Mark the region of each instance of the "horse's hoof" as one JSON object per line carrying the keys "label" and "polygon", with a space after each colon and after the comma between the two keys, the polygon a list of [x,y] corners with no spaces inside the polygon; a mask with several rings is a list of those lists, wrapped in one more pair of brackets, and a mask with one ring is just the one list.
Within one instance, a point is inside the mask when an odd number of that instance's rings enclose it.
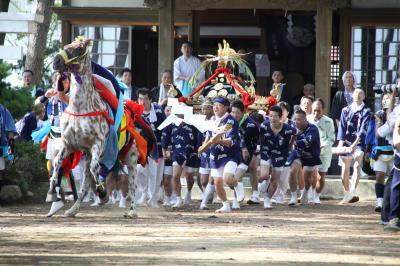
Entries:
{"label": "horse's hoof", "polygon": [[48,193],[46,197],[46,202],[55,202],[57,199],[57,194],[55,193]]}
{"label": "horse's hoof", "polygon": [[137,213],[132,211],[129,211],[124,213],[124,218],[128,218],[133,219],[138,218],[138,214]]}
{"label": "horse's hoof", "polygon": [[64,217],[69,218],[75,218],[76,214],[72,212],[67,211],[64,213]]}
{"label": "horse's hoof", "polygon": [[101,206],[102,205],[105,205],[109,200],[109,198],[107,194],[106,193],[105,197],[99,197],[100,201]]}

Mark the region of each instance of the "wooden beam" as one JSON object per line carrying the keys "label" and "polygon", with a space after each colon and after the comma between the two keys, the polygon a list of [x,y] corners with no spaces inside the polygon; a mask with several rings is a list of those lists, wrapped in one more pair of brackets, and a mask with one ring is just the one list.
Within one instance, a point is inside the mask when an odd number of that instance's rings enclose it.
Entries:
{"label": "wooden beam", "polygon": [[319,0],[317,8],[317,14],[316,37],[316,58],[315,81],[315,90],[316,96],[322,98],[325,102],[325,109],[330,111],[330,97],[331,93],[330,74],[331,57],[332,33],[332,8],[325,3]]}
{"label": "wooden beam", "polygon": [[245,0],[247,1],[239,0],[176,0],[176,6],[178,10],[195,10],[218,9],[254,9],[252,8],[261,9],[274,9],[297,10],[316,10],[317,6],[317,2],[326,0]]}
{"label": "wooden beam", "polygon": [[[109,23],[117,25],[158,25],[159,10],[153,10],[141,8],[110,8],[88,7],[52,7],[53,11],[57,14],[60,20],[68,20],[72,23],[79,22],[79,24],[87,24],[89,23],[99,25]],[[175,16],[174,20],[176,25],[188,25],[190,21],[190,11],[175,11]]]}
{"label": "wooden beam", "polygon": [[39,14],[31,13],[16,13],[0,12],[0,21],[30,21],[38,23],[42,23],[44,19],[44,16]]}
{"label": "wooden beam", "polygon": [[174,58],[174,7],[174,0],[166,1],[166,5],[159,9],[159,37],[158,44],[159,42],[158,48],[159,52],[158,61],[158,76],[161,81],[161,72],[167,69],[172,70]]}
{"label": "wooden beam", "polygon": [[314,11],[317,9],[317,5],[321,2],[325,3],[333,9],[342,8],[348,5],[349,0],[245,0],[247,1],[239,0],[176,0],[176,10],[199,10],[222,9],[224,10],[229,9],[274,9],[279,10],[302,11]]}

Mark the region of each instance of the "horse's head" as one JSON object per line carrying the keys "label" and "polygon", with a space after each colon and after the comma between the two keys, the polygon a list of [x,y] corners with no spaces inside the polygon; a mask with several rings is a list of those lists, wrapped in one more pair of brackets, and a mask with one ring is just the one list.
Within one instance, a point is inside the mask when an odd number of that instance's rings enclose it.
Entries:
{"label": "horse's head", "polygon": [[75,41],[70,44],[66,45],[63,50],[62,50],[54,57],[53,62],[53,67],[55,71],[64,72],[64,71],[81,72],[83,66],[82,62],[88,57],[89,51],[89,47],[91,44],[91,40],[80,36],[75,39]]}

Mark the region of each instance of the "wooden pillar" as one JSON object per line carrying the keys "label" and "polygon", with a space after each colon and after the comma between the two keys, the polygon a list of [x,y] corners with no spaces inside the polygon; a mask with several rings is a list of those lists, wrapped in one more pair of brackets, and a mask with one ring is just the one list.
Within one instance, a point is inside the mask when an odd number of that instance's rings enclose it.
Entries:
{"label": "wooden pillar", "polygon": [[189,39],[192,43],[194,52],[197,54],[199,53],[200,43],[200,23],[198,11],[193,10],[192,12],[191,21],[189,32]]}
{"label": "wooden pillar", "polygon": [[175,8],[174,4],[175,0],[171,0],[169,1],[165,1],[165,5],[159,9],[159,29],[158,52],[159,50],[158,59],[158,74],[159,82],[161,79],[161,72],[166,69],[169,69],[173,71],[174,51],[174,12]]}
{"label": "wooden pillar", "polygon": [[325,103],[325,109],[327,113],[330,109],[331,93],[330,70],[331,60],[332,30],[332,8],[324,1],[318,1],[317,7],[316,36],[316,53],[315,86],[315,91],[316,97],[319,97],[323,99]]}
{"label": "wooden pillar", "polygon": [[70,21],[67,21],[63,20],[61,26],[62,24],[62,37],[61,35],[62,48],[65,45],[69,44],[71,41],[72,36],[71,35],[71,25]]}
{"label": "wooden pillar", "polygon": [[[340,49],[340,73],[343,73],[348,70],[351,70],[351,45],[352,32],[351,13],[351,9],[347,8],[340,10],[340,37],[341,35],[339,47]],[[340,84],[342,84],[342,82],[340,79]]]}

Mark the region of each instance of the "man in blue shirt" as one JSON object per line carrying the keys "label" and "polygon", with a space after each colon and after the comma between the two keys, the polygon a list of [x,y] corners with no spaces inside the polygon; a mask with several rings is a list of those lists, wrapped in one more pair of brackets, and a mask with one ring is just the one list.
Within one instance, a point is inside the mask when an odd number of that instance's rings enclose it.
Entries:
{"label": "man in blue shirt", "polygon": [[11,158],[10,156],[13,154],[14,150],[14,137],[17,133],[13,117],[10,113],[7,108],[0,104],[0,171],[5,169],[5,160],[3,159]]}
{"label": "man in blue shirt", "polygon": [[[200,181],[203,188],[202,203],[201,201],[200,208],[201,210],[208,209],[207,203],[208,203],[210,197],[214,195],[215,189],[214,181],[210,175],[211,170],[210,167],[210,151],[209,149],[203,152],[199,152],[200,162],[199,174],[200,176]],[[206,116],[205,120],[211,120],[214,114],[213,109],[213,104],[210,100],[206,100],[206,101],[202,103],[202,114]],[[199,136],[201,140],[199,143],[204,143],[208,133],[210,132],[205,132]]]}
{"label": "man in blue shirt", "polygon": [[199,149],[200,153],[210,148],[210,163],[211,171],[210,175],[214,179],[216,191],[218,196],[222,201],[223,207],[215,211],[219,213],[231,212],[231,206],[227,198],[224,186],[224,182],[231,188],[237,190],[237,181],[234,177],[241,155],[239,131],[237,122],[228,112],[230,104],[228,99],[222,97],[218,97],[214,99],[213,111],[214,109],[214,124],[216,128],[212,133],[208,134],[203,144]]}
{"label": "man in blue shirt", "polygon": [[[233,102],[231,108],[231,114],[236,120],[239,124],[239,134],[241,139],[240,146],[242,153],[242,157],[239,165],[236,172],[235,177],[238,181],[238,189],[239,195],[236,195],[236,199],[234,199],[232,206],[233,209],[239,209],[240,207],[239,203],[244,199],[244,189],[242,179],[252,161],[256,160],[255,152],[259,141],[259,130],[254,120],[244,113],[245,109],[243,102],[238,100]],[[259,196],[253,190],[253,194],[252,198],[256,200]],[[257,178],[257,176],[252,175],[251,177],[252,179]]]}
{"label": "man in blue shirt", "polygon": [[[259,187],[260,193],[264,193],[264,209],[272,209],[271,199],[277,189],[278,181],[281,177],[290,148],[292,145],[295,138],[296,129],[289,125],[282,122],[282,109],[278,106],[274,106],[269,109],[269,118],[263,122],[260,128],[261,159],[260,166],[260,179],[261,183]],[[272,173],[269,172],[272,167]],[[271,174],[271,178],[269,179],[270,174]]]}
{"label": "man in blue shirt", "polygon": [[17,138],[18,140],[22,140],[27,141],[32,140],[32,139],[31,135],[33,131],[35,131],[38,126],[38,121],[43,119],[45,112],[44,114],[44,109],[43,105],[35,105],[33,111],[26,114],[25,115],[17,124],[20,123],[20,127],[19,134]]}
{"label": "man in blue shirt", "polygon": [[318,128],[314,125],[307,122],[307,116],[305,112],[301,110],[297,110],[294,114],[293,119],[296,125],[298,131],[297,138],[294,144],[294,148],[291,152],[287,160],[287,164],[291,164],[290,177],[289,182],[291,193],[291,199],[288,206],[294,206],[297,202],[297,179],[299,174],[303,173],[305,184],[305,190],[301,198],[301,204],[307,203],[308,198],[314,199],[314,195],[309,195],[309,190],[313,183],[314,172],[321,163],[320,156],[320,140]]}
{"label": "man in blue shirt", "polygon": [[[359,199],[356,193],[356,188],[361,175],[361,169],[365,146],[365,139],[368,126],[371,116],[371,111],[364,103],[365,95],[364,91],[360,89],[355,89],[353,93],[353,101],[350,105],[343,108],[340,119],[340,122],[338,130],[337,139],[339,143],[338,147],[347,147],[348,152],[345,154],[339,157],[339,164],[342,168],[342,182],[344,190],[344,197],[340,204],[357,202]],[[353,176],[352,174],[351,185],[349,180],[350,172],[350,168],[353,164]]]}
{"label": "man in blue shirt", "polygon": [[[197,152],[199,146],[198,139],[199,131],[193,126],[182,122],[179,126],[172,124],[163,129],[162,136],[162,146],[164,158],[171,158],[173,167],[172,172],[174,188],[177,198],[176,203],[171,207],[175,208],[179,208],[186,204],[186,205],[190,203],[191,193],[194,183],[194,174],[199,166],[200,162]],[[180,180],[183,170],[185,170],[188,190],[184,202],[182,202],[181,193],[181,184]],[[169,146],[172,146],[172,152],[168,153],[166,152]],[[175,114],[179,117],[181,115]]]}

